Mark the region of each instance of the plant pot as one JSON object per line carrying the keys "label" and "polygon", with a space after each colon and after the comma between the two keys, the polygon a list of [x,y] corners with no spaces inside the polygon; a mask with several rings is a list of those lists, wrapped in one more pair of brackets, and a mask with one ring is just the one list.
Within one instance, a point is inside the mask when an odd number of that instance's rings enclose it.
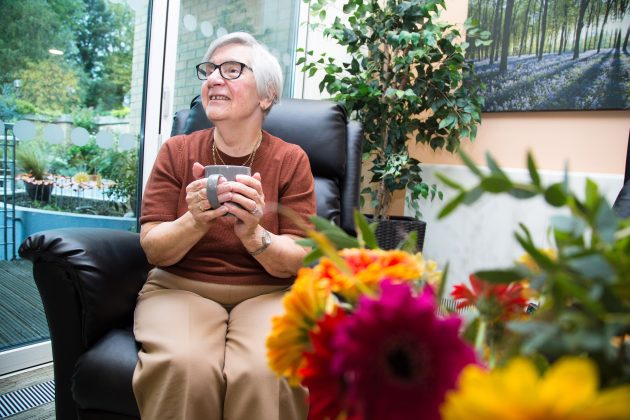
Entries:
{"label": "plant pot", "polygon": [[[413,218],[404,216],[390,216],[389,219],[379,221],[375,234],[379,247],[386,250],[396,249],[401,242],[405,240],[409,233],[413,231],[417,232],[416,252],[422,251],[426,229],[426,222],[417,220]],[[369,222],[375,221],[371,215],[366,215]]]}
{"label": "plant pot", "polygon": [[44,203],[48,203],[54,186],[53,184],[39,184],[28,182],[24,182],[25,188],[28,195],[33,201],[38,201]]}

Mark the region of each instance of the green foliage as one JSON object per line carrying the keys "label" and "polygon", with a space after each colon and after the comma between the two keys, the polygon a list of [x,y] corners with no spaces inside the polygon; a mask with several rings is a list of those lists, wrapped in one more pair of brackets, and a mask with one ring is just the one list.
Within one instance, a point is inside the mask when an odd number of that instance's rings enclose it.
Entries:
{"label": "green foliage", "polygon": [[92,136],[86,145],[81,146],[71,145],[65,150],[65,159],[70,167],[75,168],[79,171],[83,171],[89,174],[97,174],[99,173],[98,169],[100,160],[101,159],[102,149],[96,144],[95,140]]}
{"label": "green foliage", "polygon": [[102,176],[115,182],[106,193],[111,197],[120,198],[124,199],[127,211],[134,212],[135,202],[137,195],[138,163],[137,150],[127,151],[120,151],[113,149],[104,149],[99,161],[99,172]]}
{"label": "green foliage", "polygon": [[[347,0],[343,5],[344,18],[337,17],[332,24],[324,29],[324,34],[345,48],[350,57],[344,63],[323,53],[318,57],[311,51],[297,50],[304,54],[297,62],[308,75],[323,74],[320,90],[325,90],[346,107],[363,125],[365,131],[364,158],[372,163],[370,185],[361,192],[370,194],[377,219],[385,217],[394,191],[408,189],[407,202],[416,218],[422,216],[417,202],[419,198],[432,198],[439,194],[436,187],[423,182],[420,162],[408,155],[408,141],[427,144],[433,149],[445,149],[451,152],[457,151],[462,138],[475,139],[477,125],[481,119],[482,98],[479,94],[479,85],[475,83],[472,64],[465,61],[464,56],[467,44],[461,40],[462,34],[456,26],[438,21],[439,13],[445,6],[443,0],[389,0],[385,2],[373,0]],[[330,0],[311,1],[311,13],[324,20]],[[471,31],[478,36],[483,36],[479,31]],[[468,21],[466,26],[472,30],[473,26]]]}
{"label": "green foliage", "polygon": [[0,77],[0,83],[11,83],[15,80],[22,69],[30,62],[40,62],[49,56],[48,49],[54,48],[66,51],[72,50],[72,46],[74,42],[74,31],[78,18],[83,12],[83,2],[79,0],[28,0],[10,1],[0,2]]}
{"label": "green foliage", "polygon": [[18,94],[18,98],[29,102],[40,111],[46,111],[54,113],[67,113],[80,104],[82,99],[82,91],[80,83],[80,76],[77,70],[54,56],[37,62],[27,62],[18,75],[22,85]]}
{"label": "green foliage", "polygon": [[28,101],[20,99],[15,99],[15,112],[21,115],[34,114],[38,112],[37,108],[35,105]]}
{"label": "green foliage", "polygon": [[90,134],[96,134],[98,130],[98,126],[96,122],[96,113],[93,108],[81,108],[76,110],[72,114],[73,124],[77,127],[81,127],[86,129]]}
{"label": "green foliage", "polygon": [[128,117],[130,112],[130,108],[128,107],[123,107],[121,108],[112,110],[111,113],[112,116],[118,118],[124,118]]}
{"label": "green foliage", "polygon": [[124,5],[113,4],[103,0],[83,0],[85,7],[85,12],[75,32],[76,36],[75,40],[77,52],[73,57],[82,67],[89,80],[86,80],[88,93],[85,102],[86,106],[98,109],[111,109],[121,106],[124,97],[130,90],[133,40],[134,31],[133,16],[130,10]]}
{"label": "green foliage", "polygon": [[462,204],[472,204],[486,193],[508,194],[518,199],[541,197],[548,205],[569,211],[552,217],[550,230],[557,249],[557,256],[552,257],[537,247],[528,229],[523,224],[515,234],[516,239],[538,268],[518,264],[512,268],[479,272],[477,276],[487,281],[498,283],[508,283],[528,277],[532,288],[541,294],[541,305],[527,322],[513,322],[507,327],[519,337],[517,344],[522,354],[541,354],[552,360],[565,354],[588,355],[599,364],[604,386],[630,381],[630,354],[626,338],[630,332],[630,225],[630,219],[618,219],[595,182],[587,180],[583,199],[568,189],[568,175],[563,182],[547,186],[543,185],[532,155],[527,158],[530,182],[521,183],[510,179],[488,154],[487,161],[489,173],[484,173],[464,154],[464,161],[479,179],[477,186],[467,188],[442,175],[439,176],[448,186],[458,191],[457,196],[446,205],[438,217],[443,218]]}
{"label": "green foliage", "polygon": [[[34,105],[38,113],[52,115],[71,112],[75,107],[93,107],[99,111],[119,108],[130,91],[134,28],[133,13],[127,4],[114,4],[105,0],[24,0],[2,2],[0,18],[0,84],[9,84],[18,79],[22,81],[20,90],[12,93]],[[63,51],[64,56],[51,56],[48,51],[53,48]],[[4,115],[11,109],[1,106]]]}
{"label": "green foliage", "polygon": [[17,145],[16,152],[16,164],[20,170],[31,174],[34,179],[42,181],[47,174],[49,167],[49,156],[44,144],[42,142],[35,140],[25,142],[21,142]]}

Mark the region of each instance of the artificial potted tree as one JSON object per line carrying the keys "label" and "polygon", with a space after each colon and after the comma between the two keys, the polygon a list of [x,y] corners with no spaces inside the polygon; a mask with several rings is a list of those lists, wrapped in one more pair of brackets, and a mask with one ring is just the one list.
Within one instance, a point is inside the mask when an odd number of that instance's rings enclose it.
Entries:
{"label": "artificial potted tree", "polygon": [[[374,209],[373,218],[379,221],[377,233],[381,247],[389,248],[398,241],[401,223],[403,231],[418,230],[418,249],[422,248],[424,229],[419,203],[420,198],[431,199],[442,194],[437,187],[423,181],[420,162],[409,154],[409,143],[427,143],[431,148],[455,152],[464,138],[475,139],[477,125],[481,119],[482,98],[479,92],[482,85],[475,80],[472,63],[466,62],[464,56],[467,46],[458,27],[438,20],[439,14],[445,7],[445,0],[345,0],[343,6],[344,15],[335,17],[334,22],[323,26],[323,33],[345,49],[349,58],[343,62],[324,53],[317,58],[312,51],[297,50],[304,55],[296,62],[311,76],[324,72],[319,91],[325,90],[363,125],[365,137],[363,154],[371,175],[362,191],[370,200],[369,207]],[[413,216],[392,218],[388,213],[393,193],[398,190],[406,190],[406,204]],[[476,37],[476,44],[488,44],[489,33],[480,31],[468,21],[464,24],[468,38]],[[331,0],[311,0],[311,12],[324,21]]]}
{"label": "artificial potted tree", "polygon": [[42,203],[47,203],[50,199],[51,194],[54,186],[54,181],[48,172],[50,160],[42,145],[36,141],[20,142],[16,149],[15,156],[17,165],[23,172],[18,175],[17,179],[23,182],[27,193],[30,199]]}

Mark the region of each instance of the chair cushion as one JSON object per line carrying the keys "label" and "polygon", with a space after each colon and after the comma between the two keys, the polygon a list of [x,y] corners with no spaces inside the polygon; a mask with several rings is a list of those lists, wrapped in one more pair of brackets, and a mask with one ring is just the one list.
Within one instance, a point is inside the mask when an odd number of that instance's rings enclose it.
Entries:
{"label": "chair cushion", "polygon": [[107,411],[134,417],[140,417],[132,387],[132,377],[138,358],[139,347],[134,338],[131,329],[113,329],[78,359],[72,381],[72,391],[74,399],[81,410]]}

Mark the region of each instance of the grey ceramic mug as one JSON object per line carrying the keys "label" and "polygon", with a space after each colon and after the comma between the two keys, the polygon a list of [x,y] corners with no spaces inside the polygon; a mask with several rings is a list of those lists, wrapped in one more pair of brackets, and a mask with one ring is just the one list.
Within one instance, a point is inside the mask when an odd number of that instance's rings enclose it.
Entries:
{"label": "grey ceramic mug", "polygon": [[207,188],[206,188],[208,200],[213,209],[219,208],[221,204],[218,199],[217,194],[217,188],[219,180],[221,176],[225,177],[227,181],[235,181],[237,175],[241,174],[244,175],[251,175],[250,167],[234,165],[209,165],[204,167],[204,173],[207,180]]}

